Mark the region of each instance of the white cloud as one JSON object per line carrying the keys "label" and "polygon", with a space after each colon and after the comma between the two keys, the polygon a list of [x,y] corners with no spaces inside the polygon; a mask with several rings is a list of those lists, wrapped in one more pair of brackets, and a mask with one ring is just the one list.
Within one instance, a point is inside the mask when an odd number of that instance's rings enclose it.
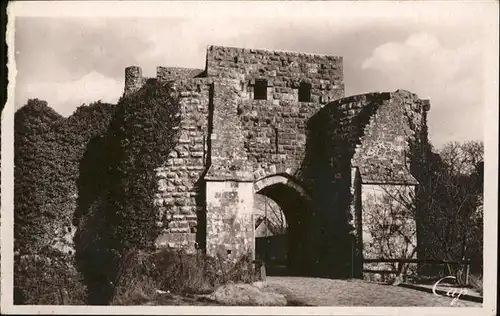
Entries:
{"label": "white cloud", "polygon": [[[196,19],[183,19],[172,25],[168,25],[168,32],[158,31],[165,27],[165,21],[159,20],[146,21],[137,27],[143,39],[148,41],[151,45],[151,49],[144,51],[139,58],[143,67],[143,74],[153,76],[156,66],[175,66],[197,68],[204,68],[206,49],[208,45],[215,45],[245,47],[255,47],[264,46],[274,34],[270,31],[278,26],[275,21],[268,19],[258,20],[248,19],[237,19],[233,18],[216,20],[207,18],[198,18]],[[153,61],[160,64],[152,64]]]}
{"label": "white cloud", "polygon": [[481,43],[479,39],[473,42],[468,42],[456,47],[444,47],[435,35],[427,33],[417,33],[410,36],[403,42],[388,42],[375,48],[370,57],[364,60],[361,66],[364,71],[374,70],[381,78],[374,88],[391,91],[402,88],[413,91],[423,98],[430,98],[432,106],[429,116],[429,125],[431,140],[436,146],[441,146],[445,141],[456,140],[483,139],[483,126],[482,122],[483,108],[481,97],[482,93],[482,80]]}
{"label": "white cloud", "polygon": [[89,103],[100,100],[111,103],[116,103],[122,94],[124,88],[123,83],[111,78],[105,76],[97,72],[92,72],[75,81],[61,82],[49,82],[31,83],[23,85],[20,92],[21,100],[18,100],[18,105],[24,105],[28,98],[39,98],[47,101],[50,106],[63,116],[69,116],[76,108],[84,103]]}

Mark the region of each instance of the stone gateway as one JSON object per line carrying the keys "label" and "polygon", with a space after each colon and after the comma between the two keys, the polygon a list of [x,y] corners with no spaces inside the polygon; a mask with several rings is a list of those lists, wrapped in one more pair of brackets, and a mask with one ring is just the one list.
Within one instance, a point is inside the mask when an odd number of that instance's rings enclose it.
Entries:
{"label": "stone gateway", "polygon": [[[125,70],[125,94],[135,93],[147,80],[172,81],[181,98],[181,112],[180,139],[165,164],[157,169],[160,179],[155,202],[163,232],[156,242],[159,247],[203,248],[209,255],[236,258],[246,253],[255,254],[255,231],[253,215],[254,193],[262,194],[274,200],[283,209],[288,225],[288,266],[295,274],[335,277],[362,276],[363,258],[397,257],[416,257],[416,223],[414,212],[394,199],[388,203],[387,194],[411,196],[418,184],[411,172],[411,158],[418,154],[415,143],[426,141],[421,135],[426,128],[426,118],[430,103],[405,90],[388,93],[373,93],[344,97],[343,57],[301,53],[211,46],[207,50],[205,70],[158,67],[156,78],[143,78],[140,67],[132,66]],[[399,211],[395,227],[376,226],[398,207],[407,208]],[[391,235],[387,246],[378,242],[381,230],[398,230],[404,233]]]}

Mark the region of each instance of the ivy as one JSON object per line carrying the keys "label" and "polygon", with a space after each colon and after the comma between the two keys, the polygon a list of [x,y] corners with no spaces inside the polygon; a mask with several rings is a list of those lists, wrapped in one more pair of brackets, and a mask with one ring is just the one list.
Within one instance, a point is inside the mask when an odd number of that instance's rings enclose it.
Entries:
{"label": "ivy", "polygon": [[122,98],[117,105],[116,110],[104,135],[91,139],[80,165],[80,176],[78,182],[79,200],[77,214],[81,217],[76,243],[79,266],[85,275],[90,294],[89,304],[107,304],[113,295],[113,284],[116,278],[118,264],[121,257],[131,249],[152,250],[155,246],[155,241],[161,231],[157,224],[157,210],[154,203],[158,180],[155,170],[165,162],[169,153],[175,146],[178,130],[174,127],[180,124],[179,104],[176,92],[169,84],[157,83],[149,83],[136,93]]}
{"label": "ivy", "polygon": [[117,250],[120,254],[133,248],[152,249],[160,231],[156,224],[158,219],[154,201],[158,180],[155,169],[166,161],[168,154],[175,146],[177,131],[174,127],[180,124],[179,109],[179,103],[174,90],[169,84],[150,83],[137,93],[120,101],[119,107],[107,133],[107,145],[111,151],[110,162],[108,171],[111,178],[109,182],[109,196],[107,200],[106,215],[107,221],[110,225],[110,235],[116,242]]}
{"label": "ivy", "polygon": [[14,141],[15,145],[14,158],[14,225],[15,251],[23,253],[30,253],[37,252],[45,245],[49,244],[56,228],[54,220],[57,216],[58,208],[55,204],[61,184],[60,174],[61,170],[56,163],[59,159],[60,148],[52,127],[64,118],[48,106],[46,102],[36,99],[32,99],[22,108],[15,113],[15,128]]}

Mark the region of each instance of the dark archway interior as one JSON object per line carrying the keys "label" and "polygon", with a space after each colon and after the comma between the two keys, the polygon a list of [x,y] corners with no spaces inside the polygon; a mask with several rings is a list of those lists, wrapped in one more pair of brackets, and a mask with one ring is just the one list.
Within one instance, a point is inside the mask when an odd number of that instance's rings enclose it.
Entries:
{"label": "dark archway interior", "polygon": [[307,261],[307,237],[311,220],[312,210],[307,200],[302,196],[294,188],[281,183],[277,183],[262,189],[257,193],[265,196],[275,201],[284,213],[288,227],[285,235],[268,237],[269,238],[257,238],[256,243],[256,254],[258,258],[266,263],[266,271],[268,275],[308,275],[310,272],[310,265]]}

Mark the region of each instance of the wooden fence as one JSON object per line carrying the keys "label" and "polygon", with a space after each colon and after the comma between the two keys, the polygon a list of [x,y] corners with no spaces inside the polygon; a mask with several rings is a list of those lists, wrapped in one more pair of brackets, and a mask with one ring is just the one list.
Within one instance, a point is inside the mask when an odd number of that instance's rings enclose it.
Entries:
{"label": "wooden fence", "polygon": [[[377,273],[382,275],[393,274],[397,275],[402,272],[400,272],[403,264],[412,264],[440,265],[444,265],[443,270],[448,269],[447,274],[456,276],[459,283],[469,284],[469,274],[471,265],[481,264],[483,262],[476,260],[457,260],[435,259],[420,259],[398,258],[380,258],[376,259],[363,259],[363,267],[365,263],[397,263],[397,270],[391,270],[383,269],[379,270],[375,269],[365,269],[363,268],[362,273]],[[451,272],[449,266],[457,266],[457,271]]]}

